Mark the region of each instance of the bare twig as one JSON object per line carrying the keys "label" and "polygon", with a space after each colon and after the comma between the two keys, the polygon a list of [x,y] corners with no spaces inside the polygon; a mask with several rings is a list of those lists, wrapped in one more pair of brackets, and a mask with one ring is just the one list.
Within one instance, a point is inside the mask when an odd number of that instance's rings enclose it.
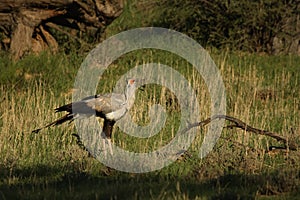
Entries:
{"label": "bare twig", "polygon": [[283,143],[284,145],[284,149],[287,149],[296,151],[299,147],[298,145],[281,136],[276,133],[271,132],[269,131],[258,129],[248,125],[244,122],[234,117],[229,116],[225,115],[216,115],[202,121],[191,124],[182,132],[186,132],[191,129],[195,127],[203,127],[208,124],[214,120],[219,119],[224,119],[232,123],[234,124],[232,124],[227,126],[227,128],[239,128],[246,131],[261,135],[267,136],[275,139],[279,142]]}

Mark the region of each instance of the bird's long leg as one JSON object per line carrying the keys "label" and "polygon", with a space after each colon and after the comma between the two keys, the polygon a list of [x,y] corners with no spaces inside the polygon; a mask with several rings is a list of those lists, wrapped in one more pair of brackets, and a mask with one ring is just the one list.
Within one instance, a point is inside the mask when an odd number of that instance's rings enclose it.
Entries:
{"label": "bird's long leg", "polygon": [[[102,131],[101,136],[103,149],[105,158],[107,158],[107,147],[108,149],[109,147],[110,154],[113,155],[113,153],[111,139],[107,137],[105,133],[103,132]],[[107,146],[108,144],[108,147]]]}
{"label": "bird's long leg", "polygon": [[102,146],[104,153],[104,157],[107,158],[106,145],[106,136],[104,132],[101,133]]}
{"label": "bird's long leg", "polygon": [[[107,144],[111,155],[113,155],[112,145],[111,140],[112,130],[115,123],[115,121],[113,121],[105,119],[104,122],[102,136],[103,141],[103,145],[104,151],[108,150],[107,149],[106,144]],[[107,155],[106,152],[105,152],[105,156]]]}
{"label": "bird's long leg", "polygon": [[111,139],[110,138],[106,138],[107,144],[108,142],[108,147],[111,155],[113,155],[112,144]]}

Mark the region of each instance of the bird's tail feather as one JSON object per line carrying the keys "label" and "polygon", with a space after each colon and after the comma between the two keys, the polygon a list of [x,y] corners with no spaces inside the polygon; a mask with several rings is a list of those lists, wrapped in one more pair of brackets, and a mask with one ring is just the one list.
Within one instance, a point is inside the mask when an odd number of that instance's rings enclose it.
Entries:
{"label": "bird's tail feather", "polygon": [[39,131],[41,131],[43,129],[47,128],[51,126],[54,126],[59,125],[63,123],[71,120],[71,122],[74,118],[74,115],[71,113],[69,113],[58,119],[53,122],[52,122],[41,128],[33,130],[32,133],[39,133]]}
{"label": "bird's tail feather", "polygon": [[72,103],[71,103],[64,105],[55,109],[55,112],[62,112],[63,111],[72,112]]}

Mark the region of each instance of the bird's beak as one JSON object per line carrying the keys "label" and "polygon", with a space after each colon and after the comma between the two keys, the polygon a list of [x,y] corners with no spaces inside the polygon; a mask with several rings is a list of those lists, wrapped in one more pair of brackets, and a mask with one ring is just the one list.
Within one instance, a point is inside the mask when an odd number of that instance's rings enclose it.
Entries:
{"label": "bird's beak", "polygon": [[145,90],[146,85],[143,85],[138,88],[138,89],[142,91],[146,91]]}
{"label": "bird's beak", "polygon": [[145,80],[143,77],[142,79],[141,78],[137,79],[138,83],[142,85],[138,88],[140,89],[138,90],[145,91],[145,89],[146,85],[143,84]]}

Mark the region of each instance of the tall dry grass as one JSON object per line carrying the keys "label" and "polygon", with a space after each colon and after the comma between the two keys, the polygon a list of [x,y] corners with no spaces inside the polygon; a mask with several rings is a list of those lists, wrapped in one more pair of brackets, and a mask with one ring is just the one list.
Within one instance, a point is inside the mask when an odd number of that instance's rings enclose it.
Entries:
{"label": "tall dry grass", "polygon": [[[71,123],[43,130],[40,134],[31,134],[32,130],[56,119],[60,114],[54,113],[53,109],[64,103],[70,102],[71,94],[63,95],[58,98],[54,96],[50,88],[42,82],[29,80],[32,86],[16,90],[0,85],[1,102],[0,107],[0,156],[2,172],[6,178],[1,182],[12,185],[21,182],[44,182],[43,178],[36,176],[37,170],[31,166],[41,167],[45,166],[54,168],[58,170],[49,174],[47,180],[61,178],[66,171],[81,172],[96,174],[105,170],[103,166],[88,155],[86,151],[79,147],[76,143],[76,139],[71,135],[77,131]],[[275,73],[273,78],[267,77],[269,74],[262,74],[254,63],[235,65],[228,61],[229,57],[223,56],[216,60],[216,64],[220,69],[226,89],[227,101],[227,114],[238,118],[255,127],[275,132],[292,140],[299,140],[300,121],[299,116],[299,74],[294,74],[286,70]],[[253,174],[275,170],[279,170],[283,167],[293,170],[300,169],[299,163],[299,156],[297,152],[281,153],[275,155],[267,154],[268,146],[281,145],[272,139],[239,130],[224,129],[222,136],[218,141],[213,151],[201,161],[197,155],[207,128],[198,129],[199,134],[189,150],[192,157],[183,162],[177,163],[178,167],[171,166],[162,172],[177,175],[195,173],[198,178],[203,179],[216,177],[229,172]],[[135,105],[130,112],[134,121],[141,125],[147,125],[150,120],[148,115],[149,109],[153,104],[161,104],[166,111],[168,117],[165,126],[160,133],[151,138],[137,139],[123,133],[116,127],[113,136],[114,143],[125,149],[138,152],[147,152],[158,148],[168,143],[176,133],[180,122],[180,108],[174,94],[164,87],[149,84],[143,91],[138,91]],[[209,94],[204,83],[199,74],[189,68],[190,66],[174,66],[181,71],[191,83],[196,92],[200,106],[201,120],[210,116]],[[31,169],[25,178],[17,172],[27,168]],[[111,88],[100,88],[107,92]]]}

